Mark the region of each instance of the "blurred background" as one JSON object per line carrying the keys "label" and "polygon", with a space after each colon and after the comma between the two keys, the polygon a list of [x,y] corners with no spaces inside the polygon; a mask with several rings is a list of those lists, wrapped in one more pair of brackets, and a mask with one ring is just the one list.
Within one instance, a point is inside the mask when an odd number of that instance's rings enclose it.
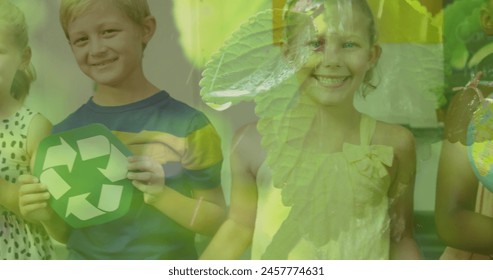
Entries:
{"label": "blurred background", "polygon": [[[404,125],[415,134],[418,146],[418,166],[415,192],[416,232],[426,258],[437,258],[444,248],[434,233],[433,213],[435,196],[436,173],[441,143],[442,119],[450,94],[445,69],[451,69],[444,61],[443,34],[456,34],[456,29],[468,27],[464,34],[474,31],[474,23],[460,24],[474,9],[474,3],[482,0],[369,0],[377,20],[383,52],[378,68],[380,82],[377,89],[364,98],[356,98],[355,103],[360,110],[381,120]],[[238,127],[256,120],[253,104],[240,104],[222,112],[213,111],[203,103],[199,95],[201,74],[208,59],[239,26],[257,12],[274,7],[282,7],[284,0],[149,0],[152,12],[157,20],[157,32],[147,47],[144,58],[144,67],[147,77],[157,86],[167,91],[175,98],[203,111],[209,116],[221,135],[225,159],[223,171],[223,179],[226,199],[229,200],[229,168],[228,153],[231,136]],[[11,0],[25,11],[30,30],[30,38],[33,51],[33,63],[39,75],[26,102],[56,124],[81,105],[91,96],[93,86],[90,80],[79,70],[59,23],[58,14],[59,0]],[[454,41],[454,56],[459,61],[449,72],[461,73],[462,80],[455,79],[458,84],[464,85],[469,76],[468,65],[459,58],[468,59],[472,51],[467,48],[469,38],[462,37]],[[464,17],[454,14],[453,23],[444,32],[444,7],[457,6],[455,2],[468,3],[470,11],[464,8],[454,8]],[[60,252],[63,258],[63,247]]]}

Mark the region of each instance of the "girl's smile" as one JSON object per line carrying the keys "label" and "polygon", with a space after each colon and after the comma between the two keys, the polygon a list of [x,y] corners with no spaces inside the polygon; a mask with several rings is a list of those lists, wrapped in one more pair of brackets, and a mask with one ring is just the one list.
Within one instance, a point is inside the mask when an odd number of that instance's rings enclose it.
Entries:
{"label": "girl's smile", "polygon": [[320,86],[325,87],[329,89],[336,89],[342,87],[349,78],[348,76],[330,76],[318,75],[314,74],[313,76],[318,82]]}
{"label": "girl's smile", "polygon": [[312,99],[317,104],[323,106],[332,106],[344,104],[352,107],[353,96],[361,87],[365,80],[366,74],[377,61],[379,54],[379,47],[371,44],[368,20],[360,10],[349,5],[342,4],[340,7],[328,6],[325,12],[317,16],[313,21],[316,32],[311,37],[306,39],[300,36],[298,40],[309,40],[295,43],[307,46],[311,49],[311,55],[306,63],[299,72],[297,76],[301,84],[301,92]]}

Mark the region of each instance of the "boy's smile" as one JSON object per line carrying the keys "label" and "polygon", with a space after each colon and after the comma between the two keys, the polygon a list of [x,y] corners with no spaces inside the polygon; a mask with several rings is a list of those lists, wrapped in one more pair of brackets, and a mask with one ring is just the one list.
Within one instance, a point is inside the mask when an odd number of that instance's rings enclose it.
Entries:
{"label": "boy's smile", "polygon": [[69,24],[67,29],[70,43],[77,62],[82,71],[99,85],[113,87],[122,87],[143,78],[142,67],[143,45],[147,43],[144,39],[142,27],[136,24],[116,6],[106,1],[101,1],[91,5],[85,12],[73,19]]}
{"label": "boy's smile", "polygon": [[105,66],[114,62],[118,60],[118,58],[114,58],[112,59],[108,59],[98,62],[94,62],[90,65],[93,66]]}

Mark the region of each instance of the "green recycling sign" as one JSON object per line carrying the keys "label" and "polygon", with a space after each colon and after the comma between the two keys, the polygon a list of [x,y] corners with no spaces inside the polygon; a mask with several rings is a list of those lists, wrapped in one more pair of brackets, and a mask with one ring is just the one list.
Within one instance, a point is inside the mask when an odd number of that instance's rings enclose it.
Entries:
{"label": "green recycling sign", "polygon": [[120,218],[128,212],[135,189],[126,176],[127,172],[127,157],[130,153],[126,146],[117,139],[105,126],[98,124],[94,124],[51,135],[46,138],[39,144],[33,172],[43,184],[47,185],[51,195],[50,204],[54,211],[72,227],[78,228],[101,224]]}

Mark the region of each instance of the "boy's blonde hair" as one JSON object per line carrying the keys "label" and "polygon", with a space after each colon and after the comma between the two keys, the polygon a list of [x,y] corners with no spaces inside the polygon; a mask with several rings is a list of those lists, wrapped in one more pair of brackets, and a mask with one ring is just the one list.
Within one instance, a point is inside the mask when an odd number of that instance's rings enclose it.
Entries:
{"label": "boy's blonde hair", "polygon": [[[29,47],[28,29],[23,12],[8,0],[0,0],[0,27],[8,33],[11,37],[21,56]],[[30,63],[22,70],[18,70],[14,77],[14,79],[10,90],[13,97],[22,102],[26,98],[29,93],[30,85],[36,78],[34,67]]]}
{"label": "boy's blonde hair", "polygon": [[142,25],[145,18],[151,15],[149,6],[147,0],[61,0],[60,11],[60,21],[65,34],[67,38],[69,38],[67,29],[70,22],[74,20],[74,18],[80,15],[89,9],[92,5],[96,3],[100,3],[104,1],[109,2],[117,7],[135,23],[138,25]]}

